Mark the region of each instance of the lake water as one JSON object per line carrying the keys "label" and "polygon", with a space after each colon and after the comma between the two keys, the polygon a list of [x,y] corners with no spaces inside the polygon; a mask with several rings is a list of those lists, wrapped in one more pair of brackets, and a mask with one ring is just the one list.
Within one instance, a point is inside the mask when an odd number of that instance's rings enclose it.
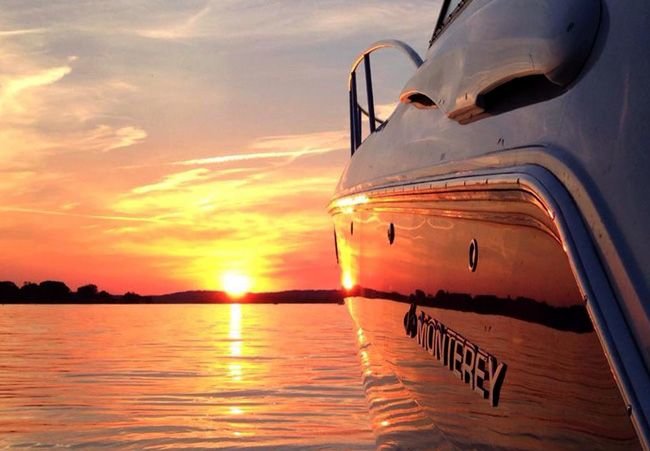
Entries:
{"label": "lake water", "polygon": [[191,449],[220,448],[243,449],[375,449],[361,378],[353,324],[345,307],[337,305],[149,305],[86,306],[0,305],[0,447],[71,447],[76,448]]}

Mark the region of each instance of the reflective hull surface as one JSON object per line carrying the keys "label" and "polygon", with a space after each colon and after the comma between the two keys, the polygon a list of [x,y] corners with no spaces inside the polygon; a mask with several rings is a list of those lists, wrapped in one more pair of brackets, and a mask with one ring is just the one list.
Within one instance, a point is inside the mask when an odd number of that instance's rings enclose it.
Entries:
{"label": "reflective hull surface", "polygon": [[590,449],[637,449],[640,445],[576,281],[550,208],[533,190],[517,183],[486,181],[483,185],[462,183],[447,187],[410,186],[372,192],[332,205],[342,282],[348,289],[347,306],[357,326],[364,381],[379,446],[403,449],[444,448]]}

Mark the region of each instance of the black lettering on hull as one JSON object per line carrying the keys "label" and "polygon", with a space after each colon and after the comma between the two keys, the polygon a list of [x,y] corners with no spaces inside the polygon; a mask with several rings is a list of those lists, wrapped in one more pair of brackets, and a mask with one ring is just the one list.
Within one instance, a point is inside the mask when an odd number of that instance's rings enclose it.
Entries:
{"label": "black lettering on hull", "polygon": [[498,405],[500,392],[505,378],[507,366],[504,362],[498,362],[496,358],[468,340],[463,336],[422,311],[417,316],[416,305],[412,304],[409,310],[404,317],[404,329],[407,336],[414,338],[421,347],[481,397],[488,400],[493,408]]}

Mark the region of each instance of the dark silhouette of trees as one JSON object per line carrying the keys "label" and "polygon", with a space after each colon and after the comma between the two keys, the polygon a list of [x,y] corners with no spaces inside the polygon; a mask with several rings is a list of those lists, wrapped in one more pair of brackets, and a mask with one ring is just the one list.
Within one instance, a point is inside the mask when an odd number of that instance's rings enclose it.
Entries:
{"label": "dark silhouette of trees", "polygon": [[0,281],[0,299],[13,300],[18,300],[20,297],[20,290],[16,284],[10,281]]}
{"label": "dark silhouette of trees", "polygon": [[38,283],[27,281],[19,288],[13,281],[0,281],[0,303],[117,303],[121,302],[132,303],[152,302],[151,296],[142,296],[134,292],[128,292],[123,296],[111,294],[105,290],[99,291],[97,285],[91,283],[78,287],[76,291],[72,292],[65,282],[49,280]]}
{"label": "dark silhouette of trees", "polygon": [[20,289],[20,295],[22,300],[35,301],[40,299],[40,292],[39,285],[35,283],[31,282],[24,282],[23,286]]}
{"label": "dark silhouette of trees", "polygon": [[105,291],[98,293],[97,285],[91,284],[85,285],[79,288],[76,292],[72,292],[64,282],[51,280],[47,280],[37,284],[37,283],[27,281],[19,288],[12,281],[0,281],[0,302],[24,302],[51,303],[72,302],[76,301],[85,302],[91,302],[95,300],[109,301],[115,298]]}
{"label": "dark silhouette of trees", "polygon": [[98,287],[93,284],[88,284],[78,288],[76,294],[77,299],[85,301],[97,299],[98,297]]}
{"label": "dark silhouette of trees", "polygon": [[123,295],[122,299],[125,301],[130,302],[137,302],[142,300],[142,296],[136,293],[132,292],[128,292]]}
{"label": "dark silhouette of trees", "polygon": [[113,300],[115,298],[111,294],[104,290],[103,290],[99,292],[97,296],[97,299],[103,302],[108,302]]}
{"label": "dark silhouette of trees", "polygon": [[[58,281],[44,281],[39,284],[31,282],[25,282],[19,291],[19,295],[16,300],[45,302],[49,303],[70,300],[71,296],[71,292],[65,283]],[[8,298],[3,295],[3,299],[10,299]]]}
{"label": "dark silhouette of trees", "polygon": [[64,283],[59,281],[42,281],[39,285],[41,300],[47,301],[68,300],[71,298],[71,291],[68,286]]}

